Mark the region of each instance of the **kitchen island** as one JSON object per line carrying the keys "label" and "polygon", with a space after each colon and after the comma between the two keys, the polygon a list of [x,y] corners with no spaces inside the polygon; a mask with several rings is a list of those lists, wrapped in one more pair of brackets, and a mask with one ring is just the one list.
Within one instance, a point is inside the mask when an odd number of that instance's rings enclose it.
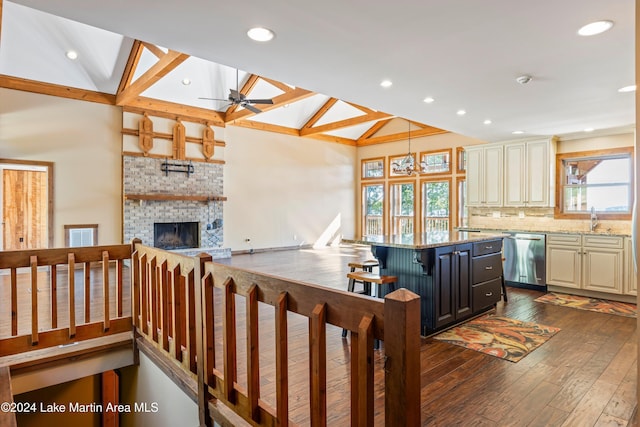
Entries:
{"label": "kitchen island", "polygon": [[502,235],[494,233],[455,232],[431,232],[418,235],[377,236],[364,236],[360,238],[342,239],[346,243],[370,245],[373,256],[379,261],[380,275],[392,275],[398,277],[397,287],[403,287],[421,296],[421,334],[427,336],[465,320],[492,308],[501,299],[502,271]]}

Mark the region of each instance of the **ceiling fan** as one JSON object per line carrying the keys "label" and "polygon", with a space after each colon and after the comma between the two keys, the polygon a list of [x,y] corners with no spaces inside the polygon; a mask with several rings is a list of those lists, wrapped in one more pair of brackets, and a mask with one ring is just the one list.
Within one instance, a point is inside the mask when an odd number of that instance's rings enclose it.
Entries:
{"label": "ceiling fan", "polygon": [[230,89],[229,95],[227,99],[200,97],[197,99],[203,99],[208,100],[229,102],[228,106],[235,105],[245,108],[250,111],[257,114],[263,111],[254,106],[254,104],[260,104],[273,105],[273,99],[252,99],[248,98],[243,94],[239,92],[239,86],[238,69],[236,69],[236,89]]}

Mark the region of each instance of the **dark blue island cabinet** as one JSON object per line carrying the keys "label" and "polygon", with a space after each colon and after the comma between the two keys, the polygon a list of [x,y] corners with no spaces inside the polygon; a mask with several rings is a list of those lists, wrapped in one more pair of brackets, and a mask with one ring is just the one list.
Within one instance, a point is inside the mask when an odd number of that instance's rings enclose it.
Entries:
{"label": "dark blue island cabinet", "polygon": [[421,296],[421,325],[422,335],[427,336],[491,309],[501,299],[502,283],[502,235],[467,232],[445,232],[443,233],[426,233],[421,236],[367,236],[357,239],[344,239],[345,242],[371,245],[372,254],[379,261],[380,274],[398,276],[396,288],[403,287]]}

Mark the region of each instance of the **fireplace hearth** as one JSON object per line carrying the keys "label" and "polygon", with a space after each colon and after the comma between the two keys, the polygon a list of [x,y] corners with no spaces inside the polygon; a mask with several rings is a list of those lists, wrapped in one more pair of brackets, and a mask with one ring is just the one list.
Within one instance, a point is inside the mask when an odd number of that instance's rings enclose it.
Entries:
{"label": "fireplace hearth", "polygon": [[199,222],[171,222],[169,223],[154,223],[154,247],[167,250],[195,248],[199,247]]}

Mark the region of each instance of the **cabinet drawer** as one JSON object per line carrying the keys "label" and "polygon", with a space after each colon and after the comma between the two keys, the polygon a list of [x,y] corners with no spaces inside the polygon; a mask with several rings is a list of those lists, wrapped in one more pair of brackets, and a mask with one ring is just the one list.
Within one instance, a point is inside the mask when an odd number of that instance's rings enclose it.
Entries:
{"label": "cabinet drawer", "polygon": [[582,236],[578,234],[547,234],[547,244],[572,245],[579,246],[582,242],[581,238]]}
{"label": "cabinet drawer", "polygon": [[479,256],[494,253],[500,252],[502,248],[502,239],[498,239],[494,240],[474,243],[473,246],[473,256]]}
{"label": "cabinet drawer", "polygon": [[502,276],[502,260],[500,252],[495,254],[487,255],[480,257],[474,257],[472,260],[472,272],[473,284],[485,282]]}
{"label": "cabinet drawer", "polygon": [[482,309],[490,306],[501,300],[501,279],[499,276],[498,278],[472,286],[472,305],[474,313]]}
{"label": "cabinet drawer", "polygon": [[609,248],[623,248],[623,237],[613,236],[589,235],[583,235],[583,246],[594,246],[602,248],[604,247]]}

